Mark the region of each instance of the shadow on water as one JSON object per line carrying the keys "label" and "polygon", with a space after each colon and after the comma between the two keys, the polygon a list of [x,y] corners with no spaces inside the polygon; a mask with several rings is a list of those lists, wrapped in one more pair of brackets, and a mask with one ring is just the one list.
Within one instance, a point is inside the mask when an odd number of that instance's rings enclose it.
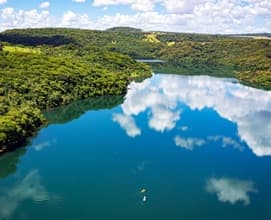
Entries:
{"label": "shadow on water", "polygon": [[104,97],[98,97],[85,100],[79,101],[74,102],[69,105],[49,110],[45,112],[44,113],[44,114],[48,121],[48,124],[63,124],[78,118],[87,111],[94,110],[106,109],[110,109],[114,107],[123,103],[124,99],[122,96],[108,96]]}
{"label": "shadow on water", "polygon": [[[101,97],[93,98],[81,101],[74,102],[69,105],[53,109],[43,113],[48,120],[48,124],[63,124],[80,117],[83,114],[87,111],[94,110],[106,109],[110,109],[118,105],[122,104],[124,100],[122,96],[111,96],[107,97]],[[31,140],[34,137],[30,138],[24,146],[14,151],[6,153],[7,154],[0,155],[0,179],[5,178],[12,174],[16,172],[17,166],[20,161],[20,157],[26,153],[26,145],[31,145]]]}
{"label": "shadow on water", "polygon": [[24,155],[26,151],[26,148],[24,147],[12,152],[8,153],[1,156],[0,157],[0,179],[3,178],[5,178],[12,174],[16,172],[17,168],[17,165],[20,161],[20,157]]}
{"label": "shadow on water", "polygon": [[160,63],[162,62],[158,63],[148,63],[153,68],[154,72],[165,73],[185,75],[206,75],[220,77],[234,77],[234,69],[231,67],[223,66],[225,65],[213,64],[195,63],[191,64],[185,63],[181,65],[168,62]]}

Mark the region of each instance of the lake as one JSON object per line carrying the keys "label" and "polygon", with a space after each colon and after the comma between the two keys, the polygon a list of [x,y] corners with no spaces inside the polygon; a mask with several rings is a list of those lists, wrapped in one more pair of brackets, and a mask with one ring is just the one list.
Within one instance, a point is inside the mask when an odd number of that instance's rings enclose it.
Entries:
{"label": "lake", "polygon": [[0,219],[29,220],[68,219],[147,219],[151,220],[230,219],[271,219],[271,92],[256,89],[240,85],[236,80],[203,76],[184,76],[156,74],[151,78],[139,83],[132,82],[124,100],[119,97],[108,97],[88,100],[57,109],[47,113],[49,125],[41,130],[30,142],[28,146],[0,157]]}
{"label": "lake", "polygon": [[164,61],[159,59],[138,59],[135,61],[139,62],[148,63],[150,64],[155,63],[164,63]]}

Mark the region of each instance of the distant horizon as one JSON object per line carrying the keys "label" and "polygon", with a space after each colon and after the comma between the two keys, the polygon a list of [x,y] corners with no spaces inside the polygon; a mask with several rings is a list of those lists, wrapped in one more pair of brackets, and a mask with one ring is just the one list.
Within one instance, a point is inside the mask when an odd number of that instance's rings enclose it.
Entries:
{"label": "distant horizon", "polygon": [[0,32],[11,29],[38,28],[76,28],[92,30],[104,30],[115,27],[129,27],[142,29],[144,31],[156,31],[180,33],[203,34],[235,35],[244,34],[263,34],[271,32],[271,0],[147,0],[143,1],[137,0],[44,0],[29,0],[25,2],[17,0],[0,0]]}
{"label": "distant horizon", "polygon": [[262,32],[240,33],[232,33],[228,34],[218,33],[209,33],[193,32],[189,32],[181,31],[183,32],[173,31],[153,30],[146,30],[135,27],[127,26],[114,26],[104,29],[95,29],[79,27],[61,27],[56,26],[54,27],[26,27],[18,28],[20,27],[7,29],[5,30],[1,30],[0,33],[4,33],[6,31],[25,29],[68,29],[96,31],[107,31],[111,29],[118,28],[124,28],[137,29],[143,32],[147,32],[145,33],[152,32],[170,33],[185,34],[205,35],[212,35],[231,36],[241,36],[246,37],[244,36],[265,35],[271,35],[271,31],[269,32]]}

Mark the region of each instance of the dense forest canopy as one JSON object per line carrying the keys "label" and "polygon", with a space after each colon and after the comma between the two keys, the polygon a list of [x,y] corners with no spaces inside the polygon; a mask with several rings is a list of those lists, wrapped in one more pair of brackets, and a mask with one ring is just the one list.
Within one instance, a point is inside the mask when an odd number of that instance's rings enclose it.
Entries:
{"label": "dense forest canopy", "polygon": [[0,82],[0,153],[20,145],[40,126],[46,123],[46,118],[42,112],[44,110],[67,104],[92,97],[115,95],[122,96],[126,93],[127,86],[131,80],[141,80],[151,75],[151,70],[149,66],[135,61],[134,59],[152,58],[165,60],[165,63],[156,64],[152,67],[157,71],[170,72],[181,74],[203,74],[235,77],[245,84],[266,89],[271,89],[271,40],[251,37],[179,33],[157,32],[145,32],[141,30],[127,27],[116,27],[104,31],[58,28],[28,29],[18,29],[10,30],[0,33],[0,65],[1,69]]}
{"label": "dense forest canopy", "polygon": [[151,69],[146,65],[138,62],[126,55],[112,51],[100,44],[93,44],[99,39],[98,32],[75,30],[59,29],[41,29],[39,30],[22,30],[8,31],[0,35],[1,42],[0,61],[1,72],[0,79],[0,152],[8,150],[20,145],[25,142],[27,137],[31,136],[39,126],[43,125],[46,121],[42,111],[79,100],[86,99],[91,97],[115,95],[123,96],[126,92],[127,86],[131,80],[138,80],[151,76]]}

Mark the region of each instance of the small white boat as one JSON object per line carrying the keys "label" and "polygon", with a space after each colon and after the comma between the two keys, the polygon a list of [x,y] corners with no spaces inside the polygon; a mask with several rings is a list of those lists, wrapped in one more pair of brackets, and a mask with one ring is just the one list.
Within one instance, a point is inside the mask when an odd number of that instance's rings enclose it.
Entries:
{"label": "small white boat", "polygon": [[142,200],[144,202],[148,201],[147,200],[147,197],[145,195]]}

